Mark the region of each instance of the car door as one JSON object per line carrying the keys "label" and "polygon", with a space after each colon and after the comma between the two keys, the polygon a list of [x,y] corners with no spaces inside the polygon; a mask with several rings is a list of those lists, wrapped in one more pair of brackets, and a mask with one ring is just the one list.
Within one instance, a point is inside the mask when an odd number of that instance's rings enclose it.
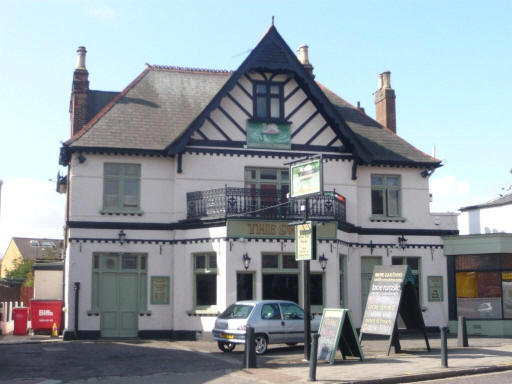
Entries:
{"label": "car door", "polygon": [[304,341],[304,311],[297,305],[293,303],[280,303],[281,311],[283,319],[285,331],[285,335],[286,343],[295,343]]}
{"label": "car door", "polygon": [[268,335],[269,339],[269,343],[285,343],[285,329],[283,320],[282,320],[280,308],[278,303],[264,303],[261,308],[260,319],[256,328],[256,333],[264,333]]}

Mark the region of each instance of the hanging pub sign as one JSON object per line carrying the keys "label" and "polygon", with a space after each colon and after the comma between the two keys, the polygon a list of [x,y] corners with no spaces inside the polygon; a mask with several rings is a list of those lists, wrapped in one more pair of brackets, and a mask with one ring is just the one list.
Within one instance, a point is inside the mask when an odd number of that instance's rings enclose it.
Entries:
{"label": "hanging pub sign", "polygon": [[304,260],[312,260],[316,259],[316,254],[315,250],[316,242],[314,230],[314,225],[311,221],[307,221],[303,224],[295,225],[295,257],[297,261]]}
{"label": "hanging pub sign", "polygon": [[295,198],[323,192],[323,180],[322,157],[290,165],[290,176],[291,180],[290,185],[290,197]]}
{"label": "hanging pub sign", "polygon": [[335,353],[339,349],[344,360],[348,356],[360,357],[361,361],[364,359],[363,352],[359,343],[355,329],[352,322],[349,309],[329,308],[324,308],[318,334],[320,335],[318,343],[317,359],[329,361],[330,365],[334,364]]}
{"label": "hanging pub sign", "polygon": [[369,293],[362,323],[359,341],[361,342],[364,334],[373,334],[389,336],[388,355],[392,344],[395,348],[395,353],[400,352],[400,346],[397,322],[399,314],[407,329],[416,329],[422,332],[426,342],[427,348],[430,352],[430,349],[423,317],[416,290],[414,277],[407,265],[397,265],[395,266],[375,266],[374,269]]}

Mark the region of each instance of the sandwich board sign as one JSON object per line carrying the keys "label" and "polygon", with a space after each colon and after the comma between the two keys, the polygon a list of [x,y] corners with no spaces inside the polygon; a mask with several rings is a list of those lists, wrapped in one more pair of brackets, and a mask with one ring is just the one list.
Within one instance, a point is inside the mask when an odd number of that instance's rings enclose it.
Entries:
{"label": "sandwich board sign", "polygon": [[362,350],[351,318],[349,309],[329,308],[324,308],[320,325],[318,332],[319,334],[317,359],[329,361],[330,365],[334,364],[335,352],[339,349],[344,360],[348,356],[360,357],[361,362],[364,358]]}
{"label": "sandwich board sign", "polygon": [[397,322],[399,313],[407,329],[418,329],[423,333],[428,351],[430,351],[426,330],[414,283],[414,278],[408,266],[406,265],[398,265],[396,266],[375,266],[373,273],[370,290],[367,301],[360,333],[359,341],[361,342],[364,334],[373,334],[389,336],[388,356],[392,345],[395,347],[395,353],[401,352]]}

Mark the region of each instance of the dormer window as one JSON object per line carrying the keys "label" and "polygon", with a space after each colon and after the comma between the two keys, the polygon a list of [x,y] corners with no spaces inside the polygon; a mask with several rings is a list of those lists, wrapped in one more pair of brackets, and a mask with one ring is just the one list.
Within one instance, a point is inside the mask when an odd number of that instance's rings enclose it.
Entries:
{"label": "dormer window", "polygon": [[283,87],[282,83],[278,83],[269,81],[256,81],[253,88],[254,96],[254,116],[257,121],[282,121],[284,117]]}

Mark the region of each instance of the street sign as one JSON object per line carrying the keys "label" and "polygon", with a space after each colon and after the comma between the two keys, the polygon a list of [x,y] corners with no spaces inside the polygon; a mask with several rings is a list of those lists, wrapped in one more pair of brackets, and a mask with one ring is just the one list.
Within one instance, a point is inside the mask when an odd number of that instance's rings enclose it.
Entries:
{"label": "street sign", "polygon": [[314,224],[310,221],[308,221],[303,224],[295,225],[295,257],[297,261],[304,260],[309,260],[316,259],[314,249],[316,242],[314,238]]}
{"label": "street sign", "polygon": [[322,158],[318,158],[312,159],[299,163],[290,165],[290,172],[291,184],[290,197],[293,198],[315,194],[323,191],[323,179]]}

